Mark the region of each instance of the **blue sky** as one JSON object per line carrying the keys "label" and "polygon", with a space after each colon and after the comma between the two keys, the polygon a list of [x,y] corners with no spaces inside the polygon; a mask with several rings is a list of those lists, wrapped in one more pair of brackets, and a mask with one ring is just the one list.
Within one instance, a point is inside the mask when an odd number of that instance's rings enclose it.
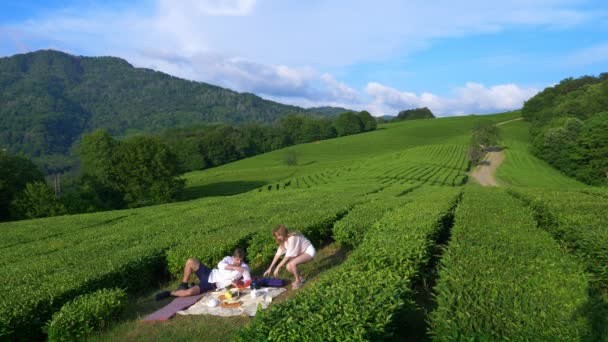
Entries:
{"label": "blue sky", "polygon": [[122,57],[135,66],[155,69],[183,78],[210,83],[244,92],[251,92],[272,100],[306,107],[329,105],[369,111],[375,115],[396,115],[400,110],[425,106],[440,116],[492,113],[520,108],[525,100],[544,88],[567,78],[608,72],[608,2],[576,0],[459,1],[437,0],[417,1],[297,0],[231,0],[45,1],[21,1],[5,0],[0,3],[0,57],[44,49],[55,49],[78,55],[92,56],[107,55]]}

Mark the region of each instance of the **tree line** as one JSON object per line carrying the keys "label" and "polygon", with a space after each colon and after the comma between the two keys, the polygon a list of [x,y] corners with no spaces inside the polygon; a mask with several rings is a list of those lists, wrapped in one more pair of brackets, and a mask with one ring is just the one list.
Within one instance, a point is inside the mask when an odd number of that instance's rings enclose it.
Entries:
{"label": "tree line", "polygon": [[90,134],[83,135],[77,149],[80,165],[80,172],[68,182],[60,196],[56,196],[55,190],[46,183],[42,171],[27,157],[9,154],[5,151],[0,152],[0,221],[34,218],[59,215],[138,207],[176,201],[186,182],[179,176],[185,172],[209,168],[292,145],[376,130],[376,121],[367,111],[359,112],[345,112],[337,116],[334,120],[300,115],[292,115],[282,118],[272,125],[251,124],[240,126],[232,126],[220,124],[168,130],[159,135],[135,135],[119,141],[106,130],[98,130]]}
{"label": "tree line", "polygon": [[566,78],[553,87],[549,87],[527,101],[522,108],[522,115],[527,121],[531,122],[532,152],[566,174],[588,184],[595,185],[608,185],[608,73],[603,73],[598,76],[585,76],[578,78]]}
{"label": "tree line", "polygon": [[335,119],[321,118],[302,115],[290,115],[280,119],[272,125],[249,124],[240,126],[218,125],[209,125],[167,130],[160,135],[160,139],[175,151],[181,167],[183,171],[189,171],[200,170],[221,165],[240,159],[264,153],[292,145],[328,139],[375,130],[377,126],[375,119],[366,111],[358,112],[349,112],[340,113]]}

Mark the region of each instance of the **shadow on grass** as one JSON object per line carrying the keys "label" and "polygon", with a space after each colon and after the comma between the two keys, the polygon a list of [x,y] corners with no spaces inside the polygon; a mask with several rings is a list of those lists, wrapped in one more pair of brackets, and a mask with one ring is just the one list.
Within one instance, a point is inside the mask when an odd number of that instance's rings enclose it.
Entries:
{"label": "shadow on grass", "polygon": [[451,209],[442,218],[439,223],[440,229],[435,239],[435,244],[430,251],[430,258],[428,262],[421,271],[418,277],[413,280],[413,297],[407,299],[412,299],[415,305],[397,313],[392,324],[388,329],[391,333],[386,336],[383,341],[430,341],[432,340],[428,333],[429,328],[428,315],[437,307],[433,295],[433,289],[438,280],[438,273],[441,258],[447,247],[451,238],[451,231],[454,225],[454,212],[461,199],[462,192]]}
{"label": "shadow on grass", "polygon": [[266,182],[258,181],[235,181],[231,182],[222,182],[207,184],[200,186],[189,187],[184,190],[180,197],[181,201],[191,200],[204,197],[225,196],[234,195],[250,191],[254,189],[259,188],[267,184]]}
{"label": "shadow on grass", "polygon": [[608,341],[608,293],[597,284],[591,284],[588,290],[589,295],[589,299],[582,309],[580,313],[586,317],[592,329],[592,333],[591,340],[596,341]]}

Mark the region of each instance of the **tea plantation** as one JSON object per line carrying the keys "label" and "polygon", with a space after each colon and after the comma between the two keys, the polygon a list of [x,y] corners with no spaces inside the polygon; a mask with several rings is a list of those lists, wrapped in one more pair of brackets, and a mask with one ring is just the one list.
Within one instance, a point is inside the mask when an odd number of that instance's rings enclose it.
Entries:
{"label": "tea plantation", "polygon": [[[379,126],[377,131],[294,146],[185,176],[188,186],[182,202],[136,209],[4,223],[0,224],[0,340],[82,339],[93,329],[107,329],[125,295],[134,298],[181,272],[185,259],[195,257],[211,266],[237,246],[245,247],[252,267],[268,264],[276,248],[269,231],[280,222],[303,233],[318,247],[332,242],[350,250],[347,259],[305,286],[287,300],[259,313],[238,331],[236,339],[250,341],[331,340],[407,340],[413,330],[428,340],[608,340],[608,190],[590,187],[566,177],[529,153],[528,123],[518,120],[500,126],[506,158],[497,175],[503,187],[483,188],[469,180],[468,145],[473,127],[481,121],[502,122],[517,118],[518,112],[493,115],[407,121]],[[94,321],[86,328],[74,328],[73,320]],[[297,165],[286,165],[287,152],[296,156]],[[204,340],[201,332],[192,332],[188,340]],[[410,313],[424,316],[420,320],[409,320]]]}

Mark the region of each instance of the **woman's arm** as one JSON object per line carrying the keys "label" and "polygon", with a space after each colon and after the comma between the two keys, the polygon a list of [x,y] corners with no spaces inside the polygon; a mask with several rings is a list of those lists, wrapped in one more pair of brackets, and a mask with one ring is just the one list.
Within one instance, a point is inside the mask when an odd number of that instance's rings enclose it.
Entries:
{"label": "woman's arm", "polygon": [[285,256],[279,265],[275,268],[274,275],[276,277],[278,277],[280,269],[288,262],[293,258]]}
{"label": "woman's arm", "polygon": [[267,270],[265,271],[263,275],[265,276],[269,275],[272,271],[272,269],[277,262],[281,255],[276,254],[271,264]]}

